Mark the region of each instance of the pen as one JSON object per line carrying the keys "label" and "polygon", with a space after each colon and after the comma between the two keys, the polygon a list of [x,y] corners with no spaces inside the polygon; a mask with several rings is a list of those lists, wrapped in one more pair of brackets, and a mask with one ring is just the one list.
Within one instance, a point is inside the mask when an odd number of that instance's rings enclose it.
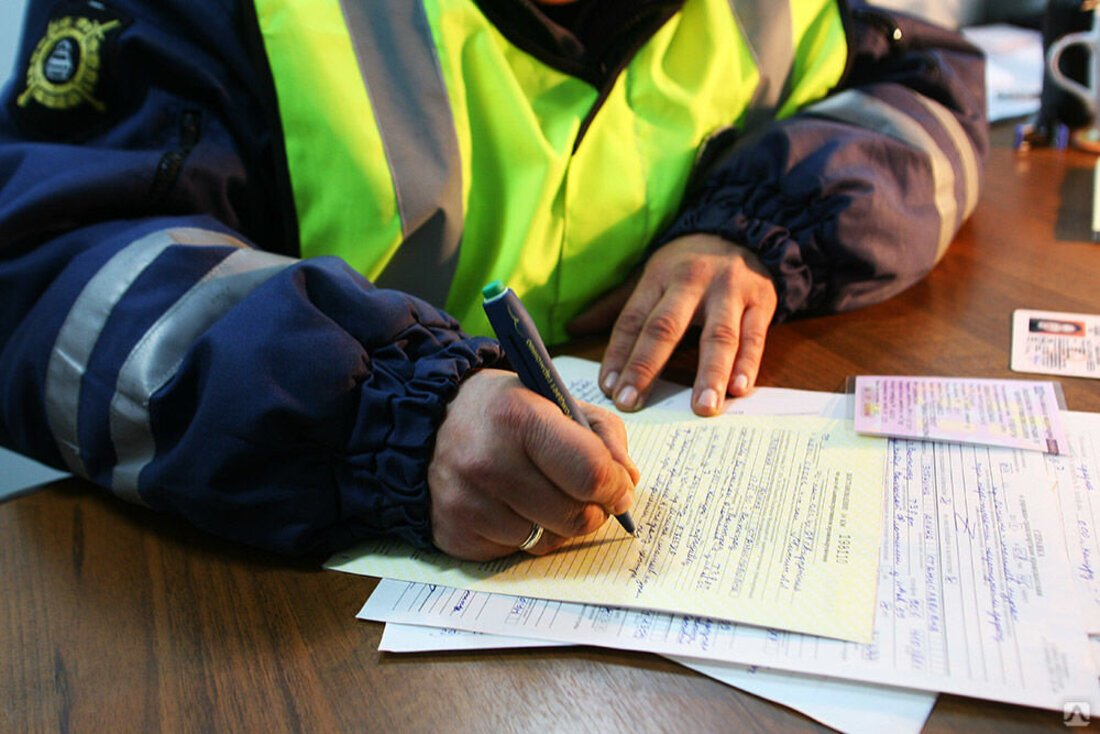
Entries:
{"label": "pen", "polygon": [[[482,290],[484,310],[496,335],[524,386],[556,404],[564,414],[586,428],[592,428],[568,391],[554,366],[534,323],[514,291],[498,280],[486,285]],[[636,529],[629,511],[615,516],[625,531],[634,536]]]}

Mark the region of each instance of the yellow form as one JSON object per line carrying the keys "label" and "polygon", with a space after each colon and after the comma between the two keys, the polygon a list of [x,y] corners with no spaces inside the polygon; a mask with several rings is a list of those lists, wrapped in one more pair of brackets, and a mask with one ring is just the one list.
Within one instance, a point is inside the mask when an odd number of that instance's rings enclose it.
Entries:
{"label": "yellow form", "polygon": [[619,607],[642,608],[708,617],[866,643],[872,640],[882,525],[887,440],[855,434],[851,421],[799,416],[724,416],[716,418],[663,422],[627,420],[630,451],[641,472],[633,513],[639,537],[627,536],[615,521],[605,524],[597,533],[573,540],[557,552],[540,558],[520,554],[487,563],[461,562],[437,552],[418,551],[398,541],[373,541],[330,558],[325,567],[345,572],[528,597]]}

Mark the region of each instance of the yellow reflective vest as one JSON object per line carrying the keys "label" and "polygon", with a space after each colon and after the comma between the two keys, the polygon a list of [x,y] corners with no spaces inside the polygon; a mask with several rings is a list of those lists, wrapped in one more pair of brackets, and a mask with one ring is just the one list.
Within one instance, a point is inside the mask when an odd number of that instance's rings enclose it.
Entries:
{"label": "yellow reflective vest", "polygon": [[256,0],[257,15],[275,84],[299,226],[302,257],[336,254],[380,286],[400,288],[446,308],[473,334],[490,333],[479,303],[482,285],[498,278],[516,290],[550,343],[565,339],[564,324],[603,291],[620,282],[676,214],[700,150],[713,135],[756,119],[783,117],[824,96],[841,78],[848,54],[840,7],[832,0],[689,0],[642,45],[604,90],[550,66],[510,42],[470,0]]}

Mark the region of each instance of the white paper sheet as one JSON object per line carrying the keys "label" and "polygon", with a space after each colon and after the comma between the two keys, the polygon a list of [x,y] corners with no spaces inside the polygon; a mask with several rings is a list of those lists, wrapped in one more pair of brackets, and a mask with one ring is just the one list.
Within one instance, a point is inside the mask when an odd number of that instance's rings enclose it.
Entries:
{"label": "white paper sheet", "polygon": [[384,652],[407,653],[450,651],[572,646],[572,643],[514,636],[473,632],[451,628],[433,627],[395,623],[389,623],[384,626],[383,634],[379,643],[379,650]]}
{"label": "white paper sheet", "polygon": [[676,662],[722,682],[797,710],[822,723],[846,734],[919,734],[932,711],[937,698],[937,694],[892,687],[858,683],[826,677],[785,672],[754,666],[743,666],[727,663],[671,657]]}
{"label": "white paper sheet", "polygon": [[[686,658],[670,657],[673,661],[729,685],[796,710],[824,724],[847,734],[919,734],[936,701],[936,694],[838,680],[821,676],[813,676],[774,671],[762,668]],[[452,650],[474,650],[564,645],[560,643],[402,624],[387,624],[378,649],[391,652],[418,652]]]}
{"label": "white paper sheet", "polygon": [[1091,634],[1100,635],[1100,414],[1065,412],[1063,416],[1067,427],[1071,452],[1069,456],[1048,457],[1048,468],[1055,482],[1060,504],[1070,568],[1077,585],[1077,590],[1086,629]]}
{"label": "white paper sheet", "polygon": [[[781,388],[758,387],[748,396],[737,398],[727,398],[723,413],[730,415],[808,415],[842,419],[851,418],[851,397],[844,394]],[[554,365],[574,397],[606,408],[623,415],[597,386],[598,363],[570,356],[554,358]],[[690,388],[660,380],[648,398],[646,410],[633,414],[631,418],[664,421],[692,418]]]}
{"label": "white paper sheet", "polygon": [[1086,632],[1076,605],[1064,603],[1075,594],[1063,546],[1064,537],[1041,454],[1003,449],[892,440],[890,500],[874,644],[863,645],[685,616],[543,601],[384,580],[359,614],[364,618],[560,640],[738,663],[975,697],[1061,710],[1065,701],[1092,701],[1100,711],[1096,671],[1089,654]]}

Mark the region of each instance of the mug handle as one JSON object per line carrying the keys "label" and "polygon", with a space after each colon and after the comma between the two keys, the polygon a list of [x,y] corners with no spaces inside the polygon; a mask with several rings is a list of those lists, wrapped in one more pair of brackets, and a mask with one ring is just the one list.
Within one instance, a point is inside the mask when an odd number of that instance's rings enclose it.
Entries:
{"label": "mug handle", "polygon": [[[1096,33],[1091,31],[1068,34],[1055,41],[1048,49],[1046,61],[1048,71],[1055,82],[1068,92],[1079,98],[1093,115],[1098,114],[1097,101],[1092,90],[1076,81],[1066,76],[1059,67],[1061,56],[1065,49],[1074,45],[1084,45],[1090,54],[1100,53],[1100,49],[1096,47]],[[1094,84],[1100,82],[1100,80],[1093,80]]]}

